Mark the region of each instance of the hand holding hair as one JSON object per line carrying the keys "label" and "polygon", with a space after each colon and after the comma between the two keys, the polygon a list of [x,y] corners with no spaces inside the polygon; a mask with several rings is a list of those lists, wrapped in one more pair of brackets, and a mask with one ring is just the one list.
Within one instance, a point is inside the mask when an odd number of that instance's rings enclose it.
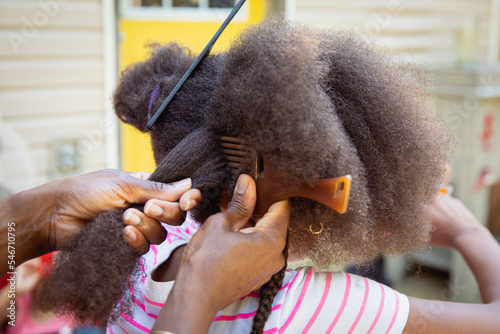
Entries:
{"label": "hand holding hair", "polygon": [[285,246],[289,217],[290,205],[288,201],[276,202],[265,216],[256,222],[255,227],[246,227],[254,210],[256,199],[256,192],[254,180],[249,175],[241,175],[238,180],[232,200],[225,211],[211,216],[192,238],[185,249],[182,262],[177,274],[174,286],[152,330],[168,330],[177,334],[184,333],[206,333],[218,311],[228,306],[240,298],[259,288],[284,266],[285,260],[282,252]]}
{"label": "hand holding hair", "polygon": [[[86,222],[101,213],[117,208],[124,208],[133,203],[155,202],[167,208],[170,218],[167,222],[177,224],[182,222],[183,214],[177,201],[195,203],[200,201],[200,195],[195,191],[185,192],[191,188],[191,179],[169,184],[147,181],[148,173],[128,173],[117,170],[102,170],[79,176],[55,181],[14,195],[0,202],[0,220],[1,228],[0,247],[3,253],[7,253],[8,223],[14,223],[16,234],[16,265],[33,258],[63,247],[80,232]],[[166,232],[155,219],[143,219],[139,225],[126,219],[125,224],[133,226],[124,227],[124,233],[129,245],[142,255],[149,247],[149,243],[159,244],[166,238]],[[8,271],[6,260],[0,266],[2,274]]]}

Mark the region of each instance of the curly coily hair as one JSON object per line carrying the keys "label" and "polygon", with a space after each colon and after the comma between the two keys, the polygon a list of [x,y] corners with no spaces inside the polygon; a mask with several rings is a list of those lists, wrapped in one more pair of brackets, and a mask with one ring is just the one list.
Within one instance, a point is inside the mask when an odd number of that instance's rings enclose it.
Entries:
{"label": "curly coily hair", "polygon": [[[202,191],[205,203],[193,213],[200,222],[218,210],[217,201],[220,190],[234,187],[235,179],[230,173],[218,143],[219,136],[231,136],[241,138],[261,153],[266,164],[273,166],[284,188],[306,183],[313,184],[318,180],[350,174],[353,178],[348,212],[340,214],[316,202],[302,198],[291,198],[292,210],[289,228],[289,249],[296,255],[309,258],[319,267],[325,268],[333,263],[360,262],[369,260],[379,253],[395,255],[424,247],[427,243],[430,229],[430,205],[436,197],[436,186],[444,182],[452,139],[434,112],[429,96],[429,79],[422,71],[347,32],[324,32],[288,22],[277,15],[248,28],[234,41],[228,51],[207,57],[182,88],[150,132],[157,167],[150,180],[169,182],[188,177],[192,178],[194,187]],[[56,309],[72,313],[78,320],[102,324],[114,319],[123,311],[129,311],[132,304],[129,286],[137,279],[137,258],[122,238],[122,209],[100,215],[89,223],[78,237],[59,256],[55,269],[38,295],[44,309]],[[195,58],[188,49],[172,43],[165,46],[153,45],[150,58],[124,71],[114,97],[115,110],[120,119],[145,133],[149,110],[157,109]],[[254,333],[262,331],[272,300],[281,283],[283,271],[264,287],[258,312],[254,320]]]}

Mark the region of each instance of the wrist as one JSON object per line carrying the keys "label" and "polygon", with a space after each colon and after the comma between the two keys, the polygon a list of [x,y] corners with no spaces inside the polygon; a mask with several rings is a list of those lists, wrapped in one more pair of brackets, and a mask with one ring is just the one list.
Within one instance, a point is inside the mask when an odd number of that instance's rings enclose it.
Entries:
{"label": "wrist", "polygon": [[[217,296],[213,295],[215,289],[210,284],[210,277],[206,277],[206,275],[198,275],[196,268],[188,268],[191,266],[184,262],[179,269],[175,281],[175,289],[172,290],[172,298],[178,302],[184,304],[188,304],[194,301],[196,302],[198,308],[202,308],[204,312],[214,317],[221,308]],[[179,290],[179,294],[175,292]]]}
{"label": "wrist", "polygon": [[454,249],[461,251],[463,247],[467,247],[470,243],[470,240],[479,238],[483,238],[487,237],[490,233],[488,229],[484,226],[479,223],[476,225],[465,228],[453,238],[452,243]]}
{"label": "wrist", "polygon": [[49,185],[45,185],[18,193],[10,197],[7,204],[9,215],[8,221],[15,223],[16,237],[18,245],[17,256],[22,258],[23,261],[45,254],[53,250],[50,241],[50,233],[52,219],[55,208],[55,197]]}
{"label": "wrist", "polygon": [[[218,311],[211,306],[211,302],[204,298],[204,293],[199,294],[198,288],[191,289],[176,280],[175,284],[166,301],[153,328],[153,331],[169,331],[176,334],[193,333],[207,333]],[[201,285],[199,281],[197,285]]]}

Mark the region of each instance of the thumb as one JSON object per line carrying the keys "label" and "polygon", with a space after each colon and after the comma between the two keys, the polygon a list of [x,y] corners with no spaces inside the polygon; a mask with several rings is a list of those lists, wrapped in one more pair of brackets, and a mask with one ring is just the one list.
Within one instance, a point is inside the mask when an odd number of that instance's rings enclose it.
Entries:
{"label": "thumb", "polygon": [[282,235],[286,235],[289,226],[291,205],[288,199],[273,204],[269,209],[269,210],[261,219],[256,222],[255,229],[256,230],[272,231]]}
{"label": "thumb", "polygon": [[228,223],[230,230],[237,231],[240,229],[251,219],[256,203],[256,188],[255,183],[249,175],[243,174],[239,176],[232,199],[228,206],[227,210],[222,213],[226,217],[225,221]]}
{"label": "thumb", "polygon": [[191,179],[189,178],[169,184],[164,183],[138,179],[134,177],[132,181],[126,186],[127,200],[130,203],[145,203],[151,199],[156,199],[166,201],[178,201],[185,192],[191,188]]}

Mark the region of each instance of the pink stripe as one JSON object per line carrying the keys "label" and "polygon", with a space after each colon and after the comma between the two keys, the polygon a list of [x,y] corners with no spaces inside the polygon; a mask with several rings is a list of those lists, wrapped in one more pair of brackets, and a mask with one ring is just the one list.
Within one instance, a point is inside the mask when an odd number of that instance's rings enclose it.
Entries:
{"label": "pink stripe", "polygon": [[[168,232],[168,236],[173,236],[179,239],[184,239],[183,237],[179,235],[172,232]],[[172,242],[172,241],[173,240],[169,241]]]}
{"label": "pink stripe", "polygon": [[166,239],[169,244],[172,243],[172,238],[171,240],[170,232],[168,232],[167,237]]}
{"label": "pink stripe", "polygon": [[142,274],[141,276],[141,280],[144,285],[145,283],[145,277],[146,279],[145,270],[144,263],[142,258],[139,258],[140,269]]}
{"label": "pink stripe", "polygon": [[121,328],[119,329],[122,329],[126,334],[130,334],[118,323],[115,324],[119,325],[117,326]]}
{"label": "pink stripe", "polygon": [[389,333],[389,332],[394,324],[397,317],[397,316],[399,309],[399,299],[398,294],[395,290],[394,292],[396,297],[396,307],[395,312],[387,330],[385,333],[385,334]]}
{"label": "pink stripe", "polygon": [[154,319],[157,319],[158,317],[157,315],[150,313],[147,312],[146,309],[145,305],[142,302],[135,298],[135,304],[141,308],[145,313],[145,314]]}
{"label": "pink stripe", "polygon": [[[135,291],[131,285],[130,287],[130,291],[132,295],[133,297],[134,295],[134,300],[135,304],[139,306],[145,313],[146,311],[146,309],[143,303],[136,298],[135,299],[134,293],[135,295]],[[121,300],[120,302],[122,302]]]}
{"label": "pink stripe", "polygon": [[256,292],[252,292],[247,295],[239,299],[239,300],[243,300],[250,297],[257,298],[258,298],[260,297],[260,293]]}
{"label": "pink stripe", "polygon": [[142,257],[138,259],[140,266],[140,267],[143,273],[145,272],[144,262],[142,258]]}
{"label": "pink stripe", "polygon": [[279,291],[283,290],[287,288],[291,285],[291,282],[288,282],[288,283],[282,286],[279,290]]}
{"label": "pink stripe", "polygon": [[115,334],[114,333],[111,327],[109,327],[109,330],[111,334]]}
{"label": "pink stripe", "polygon": [[157,261],[157,259],[158,251],[154,245],[151,245],[151,248],[154,254],[154,258],[153,267],[156,265]]}
{"label": "pink stripe", "polygon": [[379,285],[381,289],[381,299],[377,314],[371,326],[367,332],[366,334],[370,334],[378,322],[379,319],[384,305],[385,297],[385,290],[383,286],[379,283]]}
{"label": "pink stripe", "polygon": [[300,271],[298,271],[295,276],[291,279],[291,281],[281,288],[285,288],[283,287],[288,286],[288,288],[285,294],[285,295],[288,294],[288,293],[290,289],[293,285],[297,278],[298,278]]}
{"label": "pink stripe", "polygon": [[346,285],[344,293],[344,296],[340,307],[332,323],[328,329],[326,333],[331,333],[331,332],[337,323],[340,317],[341,316],[346,305],[349,294],[350,293],[351,279],[349,274],[345,274],[346,278]]}
{"label": "pink stripe", "polygon": [[[135,304],[141,308],[144,312],[147,315],[154,319],[157,319],[158,317],[157,315],[150,313],[147,312],[146,309],[145,305],[139,300],[134,296],[134,300]],[[134,294],[134,290],[132,286],[130,286],[130,291],[132,294],[132,295]],[[120,300],[120,304],[123,305],[123,300]]]}
{"label": "pink stripe", "polygon": [[306,326],[302,333],[307,333],[310,329],[321,311],[323,307],[329,292],[330,286],[331,285],[332,273],[328,271],[325,284],[325,288],[321,299],[319,304],[310,320]]}
{"label": "pink stripe", "polygon": [[278,327],[273,328],[268,330],[263,331],[263,334],[273,334],[278,332]]}
{"label": "pink stripe", "polygon": [[366,278],[363,278],[365,285],[365,291],[364,296],[360,310],[357,316],[348,333],[349,334],[351,334],[352,333],[359,322],[363,313],[365,309],[368,297],[369,291],[369,284]]}
{"label": "pink stripe", "polygon": [[186,225],[185,230],[185,232],[189,235],[190,235],[190,231],[188,225]]}
{"label": "pink stripe", "polygon": [[306,293],[313,274],[314,273],[314,269],[315,268],[311,267],[309,272],[304,283],[304,285],[298,299],[294,308],[286,321],[283,326],[279,329],[279,333],[280,333],[284,332],[291,322],[299,309]]}
{"label": "pink stripe", "polygon": [[[215,317],[214,321],[233,321],[239,319],[246,319],[255,316],[256,312],[257,311],[252,311],[254,312],[245,313],[241,313],[234,315],[222,315]],[[282,308],[282,304],[278,304],[278,305],[273,306],[272,311],[274,311]]]}
{"label": "pink stripe", "polygon": [[150,333],[150,329],[140,324],[126,315],[125,313],[122,313],[122,317],[128,322],[135,327],[147,333]]}
{"label": "pink stripe", "polygon": [[288,288],[292,285],[295,280],[295,278],[294,278],[286,284],[282,286],[279,290],[280,291],[284,289]]}
{"label": "pink stripe", "polygon": [[199,228],[195,223],[194,225],[194,222],[190,219],[186,221],[189,223],[187,224],[191,225],[192,228],[196,230]]}
{"label": "pink stripe", "polygon": [[151,300],[144,296],[146,302],[152,305],[163,307],[164,305],[164,303],[155,302]]}
{"label": "pink stripe", "polygon": [[191,227],[196,229],[196,227],[195,227],[189,214],[187,215],[186,216],[185,222],[187,225],[191,225]]}

